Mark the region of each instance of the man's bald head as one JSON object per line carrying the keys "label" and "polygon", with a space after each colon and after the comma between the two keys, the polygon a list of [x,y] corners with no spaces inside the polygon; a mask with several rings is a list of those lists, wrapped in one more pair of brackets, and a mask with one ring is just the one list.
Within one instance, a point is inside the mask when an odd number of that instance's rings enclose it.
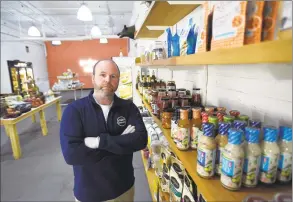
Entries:
{"label": "man's bald head", "polygon": [[93,76],[94,74],[95,76],[96,68],[100,63],[105,62],[109,62],[115,65],[119,73],[120,76],[120,71],[118,66],[113,60],[109,59],[104,59],[106,60],[99,60],[98,63],[97,61],[93,67]]}

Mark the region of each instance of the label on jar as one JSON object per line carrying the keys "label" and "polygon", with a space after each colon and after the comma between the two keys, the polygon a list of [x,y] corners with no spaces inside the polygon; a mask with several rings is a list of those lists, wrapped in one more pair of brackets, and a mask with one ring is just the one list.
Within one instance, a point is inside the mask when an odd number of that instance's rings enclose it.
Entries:
{"label": "label on jar", "polygon": [[187,150],[189,148],[190,140],[190,132],[189,128],[184,128],[178,127],[175,139],[177,140],[176,143],[176,145],[178,149]]}
{"label": "label on jar", "polygon": [[227,187],[227,188],[234,189],[239,189],[241,186],[242,175],[243,163],[243,159],[241,158],[229,158],[222,153],[222,160],[221,179],[221,183]]}
{"label": "label on jar", "polygon": [[198,135],[199,131],[200,131],[198,127],[194,127],[194,125],[191,129],[191,148],[193,149],[197,149],[198,143]]}
{"label": "label on jar", "polygon": [[159,109],[157,104],[151,104],[152,112],[154,115],[158,114],[158,111]]}
{"label": "label on jar", "polygon": [[176,90],[176,86],[169,86],[167,85],[166,89],[167,91],[171,89],[172,89]]}
{"label": "label on jar", "polygon": [[171,137],[175,142],[176,136],[176,135],[178,127],[177,123],[179,123],[175,120],[171,120]]}
{"label": "label on jar", "polygon": [[278,154],[262,154],[261,160],[260,173],[260,181],[264,183],[272,184],[273,183],[276,181],[277,172],[277,168],[278,164],[279,156]]}
{"label": "label on jar", "polygon": [[216,159],[215,168],[216,168],[215,170],[216,174],[221,175],[221,168],[222,166],[221,161],[222,157],[222,153],[224,149],[223,147],[218,147],[216,151]]}
{"label": "label on jar", "polygon": [[198,147],[197,162],[197,173],[204,177],[210,177],[214,175],[215,161],[216,153],[216,149],[211,150],[203,148]]}
{"label": "label on jar", "polygon": [[249,157],[244,159],[243,173],[242,182],[244,185],[249,186],[255,186],[257,185],[259,170],[259,168],[261,160],[261,156],[251,156]]}
{"label": "label on jar", "polygon": [[288,153],[282,153],[280,156],[279,162],[278,165],[277,179],[281,182],[289,182],[291,180],[292,176],[292,154]]}

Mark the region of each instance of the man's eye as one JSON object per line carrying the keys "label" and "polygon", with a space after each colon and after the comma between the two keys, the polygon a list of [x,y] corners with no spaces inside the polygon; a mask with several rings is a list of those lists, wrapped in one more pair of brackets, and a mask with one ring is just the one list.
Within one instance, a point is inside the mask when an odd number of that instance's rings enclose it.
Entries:
{"label": "man's eye", "polygon": [[118,77],[116,75],[112,75],[111,78],[113,78],[113,79]]}
{"label": "man's eye", "polygon": [[105,77],[107,75],[103,74],[100,74],[100,76]]}

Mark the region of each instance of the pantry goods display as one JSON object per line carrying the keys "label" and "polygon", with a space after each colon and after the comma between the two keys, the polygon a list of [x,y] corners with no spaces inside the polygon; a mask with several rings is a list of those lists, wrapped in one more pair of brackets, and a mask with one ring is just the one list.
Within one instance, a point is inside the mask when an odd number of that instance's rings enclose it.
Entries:
{"label": "pantry goods display", "polygon": [[[292,186],[287,182],[291,182],[292,152],[292,128],[285,126],[278,128],[264,125],[258,120],[254,120],[237,110],[228,110],[223,106],[203,106],[201,102],[196,102],[191,97],[200,97],[200,95],[192,96],[184,103],[185,96],[190,94],[189,90],[176,89],[176,82],[165,82],[156,78],[149,84],[144,83],[141,77],[136,80],[139,82],[137,92],[141,97],[147,110],[143,113],[147,114],[149,120],[154,119],[146,124],[149,136],[149,144],[143,155],[147,160],[149,169],[154,169],[158,179],[155,193],[164,198],[168,192],[171,199],[177,201],[183,199],[183,190],[186,194],[184,182],[185,176],[189,175],[198,190],[187,195],[193,197],[192,202],[202,198],[206,201],[225,200],[231,199],[240,201],[252,194],[267,199],[272,199],[276,193],[291,193]],[[212,185],[224,195],[220,196],[207,188]],[[167,83],[172,83],[174,94],[166,92]],[[159,83],[161,95],[151,93]],[[174,96],[178,97],[178,103],[173,105],[170,99]],[[169,160],[159,160],[159,156],[171,156]],[[157,136],[151,131],[158,131]],[[237,195],[237,189],[242,191]],[[269,187],[265,184],[274,184]],[[163,162],[169,162],[169,166]]]}

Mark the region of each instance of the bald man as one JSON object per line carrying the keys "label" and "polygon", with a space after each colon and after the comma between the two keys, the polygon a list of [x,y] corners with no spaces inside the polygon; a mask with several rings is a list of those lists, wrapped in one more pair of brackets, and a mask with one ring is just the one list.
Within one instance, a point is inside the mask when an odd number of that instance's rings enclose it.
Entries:
{"label": "bald man", "polygon": [[118,98],[115,94],[119,84],[120,73],[117,64],[111,60],[103,60],[96,63],[93,68],[92,82],[95,89],[86,97],[73,102],[66,107],[62,117],[60,131],[60,139],[62,152],[66,163],[73,166],[74,176],[74,194],[77,201],[86,202],[109,201],[133,201],[134,195],[134,171],[132,161],[134,152],[144,149],[147,144],[147,132],[138,109],[131,101]]}

